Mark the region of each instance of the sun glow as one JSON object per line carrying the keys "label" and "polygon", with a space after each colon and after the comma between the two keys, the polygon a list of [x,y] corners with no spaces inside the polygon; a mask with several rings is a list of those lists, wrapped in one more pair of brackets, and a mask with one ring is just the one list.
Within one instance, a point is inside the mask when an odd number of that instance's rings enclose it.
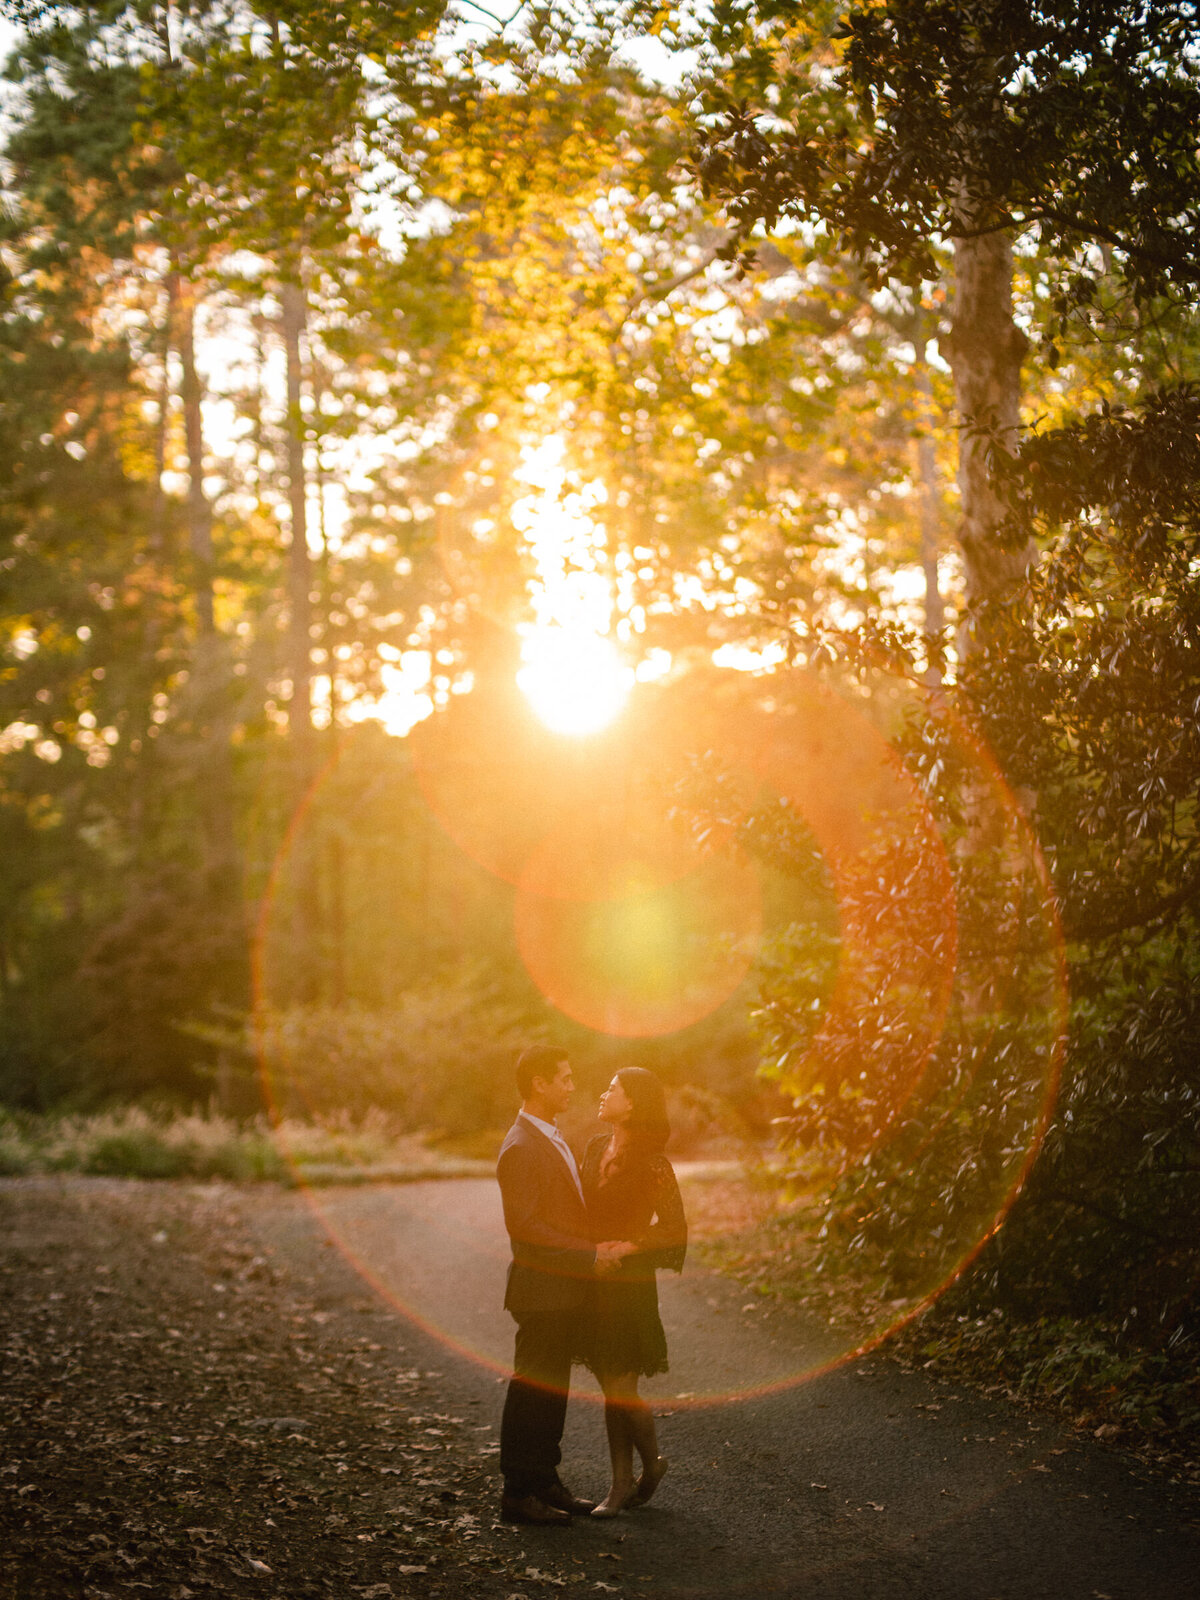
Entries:
{"label": "sun glow", "polygon": [[595,733],[617,718],[624,705],[635,677],[608,637],[551,626],[531,629],[523,644],[522,655],[525,663],[517,675],[517,682],[540,719],[554,732],[575,736]]}
{"label": "sun glow", "polygon": [[579,482],[566,466],[564,440],[556,435],[524,450],[518,479],[529,491],[514,502],[511,521],[523,539],[534,569],[529,595],[534,619],[520,626],[522,666],[516,680],[540,719],[554,732],[580,737],[600,731],[620,714],[636,678],[610,637],[616,603],[603,510],[608,495],[600,480]]}

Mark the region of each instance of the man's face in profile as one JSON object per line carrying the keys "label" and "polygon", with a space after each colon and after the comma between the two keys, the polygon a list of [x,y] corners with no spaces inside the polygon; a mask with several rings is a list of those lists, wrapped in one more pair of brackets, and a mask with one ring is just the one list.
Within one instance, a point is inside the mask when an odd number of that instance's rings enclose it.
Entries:
{"label": "man's face in profile", "polygon": [[573,1070],[566,1059],[560,1062],[553,1078],[537,1080],[543,1087],[544,1102],[551,1116],[555,1117],[566,1111],[574,1092]]}

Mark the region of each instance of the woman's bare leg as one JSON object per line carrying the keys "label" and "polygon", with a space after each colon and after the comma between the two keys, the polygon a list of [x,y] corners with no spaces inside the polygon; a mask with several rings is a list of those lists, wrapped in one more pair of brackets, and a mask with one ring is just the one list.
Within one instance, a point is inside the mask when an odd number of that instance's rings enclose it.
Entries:
{"label": "woman's bare leg", "polygon": [[632,1411],[641,1404],[637,1390],[638,1380],[637,1373],[606,1376],[601,1380],[605,1398],[605,1421],[611,1462],[612,1482],[607,1497],[592,1511],[594,1516],[611,1517],[621,1510],[634,1490],[633,1463],[637,1433]]}
{"label": "woman's bare leg", "polygon": [[647,1403],[637,1395],[635,1387],[635,1393],[628,1407],[626,1423],[632,1440],[644,1468],[650,1467],[659,1460],[655,1425],[652,1413]]}
{"label": "woman's bare leg", "polygon": [[659,1455],[653,1414],[648,1404],[636,1394],[636,1379],[634,1393],[627,1413],[626,1424],[633,1444],[642,1463],[642,1471],[634,1492],[633,1504],[643,1504],[650,1499],[667,1471],[667,1460]]}

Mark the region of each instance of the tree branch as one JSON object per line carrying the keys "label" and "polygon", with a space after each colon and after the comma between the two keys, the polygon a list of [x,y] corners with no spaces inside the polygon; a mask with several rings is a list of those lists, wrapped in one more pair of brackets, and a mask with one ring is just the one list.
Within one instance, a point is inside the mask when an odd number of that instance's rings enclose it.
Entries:
{"label": "tree branch", "polygon": [[1151,903],[1144,902],[1129,909],[1121,917],[1114,917],[1098,925],[1084,922],[1082,916],[1064,917],[1065,931],[1068,938],[1100,939],[1137,930],[1150,931],[1176,911],[1184,908],[1192,901],[1200,897],[1200,865],[1197,865],[1176,891]]}
{"label": "tree branch", "polygon": [[623,321],[627,321],[629,317],[638,306],[647,301],[658,302],[668,297],[672,292],[705,273],[708,269],[720,256],[722,250],[729,241],[727,240],[712,250],[700,263],[685,271],[678,274],[666,283],[641,290],[629,303]]}
{"label": "tree branch", "polygon": [[500,18],[480,4],[475,0],[457,0],[458,4],[462,5],[486,17],[495,24],[503,32],[527,6],[529,0],[521,0],[512,14],[506,19]]}
{"label": "tree branch", "polygon": [[1058,208],[1042,204],[1033,208],[1028,221],[1048,220],[1083,239],[1092,237],[1126,253],[1131,257],[1162,268],[1186,269],[1186,280],[1193,283],[1200,279],[1200,263],[1190,259],[1187,255],[1172,256],[1136,244],[1094,219],[1087,221],[1064,214]]}

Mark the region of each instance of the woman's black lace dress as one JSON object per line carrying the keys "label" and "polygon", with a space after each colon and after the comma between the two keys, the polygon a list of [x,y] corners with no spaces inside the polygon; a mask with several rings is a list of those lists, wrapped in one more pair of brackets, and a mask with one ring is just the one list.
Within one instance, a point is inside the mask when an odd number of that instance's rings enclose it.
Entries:
{"label": "woman's black lace dress", "polygon": [[614,1275],[597,1278],[590,1287],[591,1298],[584,1324],[583,1362],[599,1376],[626,1373],[653,1374],[668,1371],[667,1345],[659,1313],[655,1271],[660,1267],[681,1271],[686,1250],[687,1231],[678,1184],[667,1157],[629,1152],[601,1176],[601,1162],[612,1134],[600,1134],[589,1142],[580,1174],[595,1241],[631,1241],[639,1245],[637,1253],[625,1258]]}

